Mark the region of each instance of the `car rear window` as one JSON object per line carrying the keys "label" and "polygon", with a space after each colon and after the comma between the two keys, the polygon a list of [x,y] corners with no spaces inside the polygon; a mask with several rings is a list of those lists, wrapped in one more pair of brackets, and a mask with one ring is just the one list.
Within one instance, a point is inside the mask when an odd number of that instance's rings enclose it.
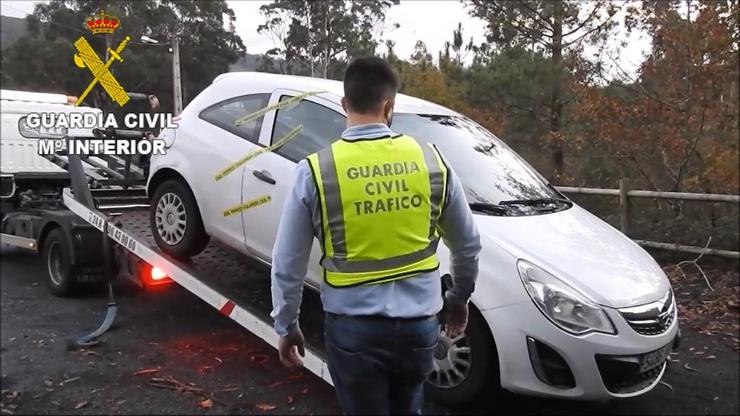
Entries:
{"label": "car rear window", "polygon": [[254,94],[234,98],[220,102],[207,108],[200,113],[200,118],[249,141],[254,143],[258,143],[260,130],[264,117],[264,115],[247,123],[237,126],[235,122],[239,119],[266,107],[269,99],[269,94]]}

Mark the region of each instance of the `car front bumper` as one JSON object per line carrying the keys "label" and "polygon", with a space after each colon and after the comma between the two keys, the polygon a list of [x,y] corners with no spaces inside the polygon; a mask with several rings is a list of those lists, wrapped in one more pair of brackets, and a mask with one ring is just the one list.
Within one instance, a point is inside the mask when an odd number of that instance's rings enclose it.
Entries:
{"label": "car front bumper", "polygon": [[[647,371],[639,372],[640,362],[647,353],[661,351],[652,355],[659,358],[675,344],[678,332],[677,318],[672,322],[666,331],[658,335],[642,335],[633,330],[617,309],[604,308],[617,330],[617,335],[594,333],[578,336],[567,333],[556,326],[541,313],[532,302],[524,302],[492,309],[482,310],[482,314],[492,331],[497,346],[502,387],[509,391],[531,395],[588,400],[599,400],[640,395],[652,389],[660,381],[667,366],[667,361]],[[554,383],[552,377],[543,377],[543,361],[548,374],[553,375],[552,368],[558,368]]]}

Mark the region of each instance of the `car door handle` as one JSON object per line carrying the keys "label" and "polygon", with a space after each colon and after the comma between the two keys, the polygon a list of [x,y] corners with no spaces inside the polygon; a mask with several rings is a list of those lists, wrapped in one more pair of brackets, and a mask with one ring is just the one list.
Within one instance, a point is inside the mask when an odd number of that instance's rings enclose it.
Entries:
{"label": "car door handle", "polygon": [[268,170],[260,170],[262,171],[253,170],[253,175],[259,179],[270,184],[275,185],[276,183],[275,178],[274,180]]}

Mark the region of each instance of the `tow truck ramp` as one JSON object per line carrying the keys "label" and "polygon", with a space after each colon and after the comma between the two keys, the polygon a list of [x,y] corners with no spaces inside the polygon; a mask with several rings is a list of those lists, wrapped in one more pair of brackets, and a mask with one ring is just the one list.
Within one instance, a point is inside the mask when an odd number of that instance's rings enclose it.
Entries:
{"label": "tow truck ramp", "polygon": [[[19,206],[3,219],[2,242],[36,251],[45,243],[45,226],[52,224],[61,229],[66,237],[62,242],[70,245],[69,250],[85,253],[99,263],[105,259],[100,277],[109,281],[123,272],[131,277],[140,273],[142,261],[151,268],[155,267],[175,282],[275,348],[279,339],[271,324],[271,298],[269,272],[257,272],[265,268],[263,264],[211,241],[202,253],[186,261],[177,260],[160,250],[153,239],[149,216],[149,203],[146,193],[147,162],[140,165],[129,156],[122,158],[103,154],[77,155],[61,150],[43,157],[69,172],[70,187],[61,189],[61,201],[41,209]],[[304,367],[332,385],[327,365],[319,349],[323,347],[323,312],[317,294],[307,290],[302,309],[302,327],[305,331],[307,344],[303,361]],[[110,139],[152,139],[150,134],[131,130],[109,129],[102,130],[94,129],[95,137]],[[84,338],[86,343],[106,331],[115,315],[109,310],[100,328]],[[116,305],[109,285],[110,295],[109,308]],[[26,217],[30,217],[22,227],[15,225]],[[80,224],[89,229],[89,233],[82,233]],[[72,218],[72,220],[58,221],[59,216]],[[113,269],[113,257],[116,261],[118,269]]]}
{"label": "tow truck ramp", "polygon": [[[161,252],[152,239],[148,209],[124,210],[109,217],[97,210],[88,208],[76,199],[68,187],[63,194],[63,202],[68,209],[116,242],[120,250],[125,251],[162,271],[175,282],[248,330],[275,348],[277,348],[279,338],[269,321],[269,314],[265,319],[264,312],[260,314],[255,311],[255,305],[249,305],[250,300],[258,296],[271,305],[269,290],[269,281],[262,283],[267,283],[267,294],[240,294],[240,290],[254,289],[254,285],[239,278],[249,274],[249,268],[254,268],[243,255],[231,252],[211,242],[202,254],[194,257],[188,264],[179,261]],[[317,350],[307,346],[303,360],[304,367],[331,384],[331,378],[325,361]],[[265,280],[265,276],[256,276],[257,279]],[[308,337],[307,341],[316,339],[316,337]]]}

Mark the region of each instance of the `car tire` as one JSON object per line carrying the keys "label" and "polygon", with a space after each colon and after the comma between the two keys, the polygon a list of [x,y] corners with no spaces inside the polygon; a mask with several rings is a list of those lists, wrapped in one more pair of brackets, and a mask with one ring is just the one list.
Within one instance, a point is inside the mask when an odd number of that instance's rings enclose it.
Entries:
{"label": "car tire", "polygon": [[150,216],[150,223],[155,241],[159,248],[176,258],[187,259],[198,254],[208,245],[209,237],[205,231],[197,203],[190,188],[180,180],[171,179],[164,182],[156,188],[151,201]]}
{"label": "car tire", "polygon": [[60,297],[68,297],[74,294],[78,287],[76,266],[72,265],[72,261],[69,243],[63,231],[59,228],[55,228],[49,232],[44,240],[42,253],[47,272],[47,277],[46,282],[48,288],[53,295]]}
{"label": "car tire", "polygon": [[492,392],[496,395],[500,390],[500,383],[498,367],[498,354],[490,331],[483,318],[478,311],[471,306],[467,328],[463,337],[454,343],[454,348],[469,348],[469,353],[459,353],[458,357],[468,362],[470,366],[469,371],[465,371],[461,366],[456,365],[456,370],[465,376],[453,379],[454,370],[441,371],[451,364],[450,359],[451,349],[449,344],[450,340],[443,333],[438,348],[435,352],[435,369],[428,378],[425,387],[425,394],[432,401],[446,405],[457,406],[469,403],[484,392]]}

